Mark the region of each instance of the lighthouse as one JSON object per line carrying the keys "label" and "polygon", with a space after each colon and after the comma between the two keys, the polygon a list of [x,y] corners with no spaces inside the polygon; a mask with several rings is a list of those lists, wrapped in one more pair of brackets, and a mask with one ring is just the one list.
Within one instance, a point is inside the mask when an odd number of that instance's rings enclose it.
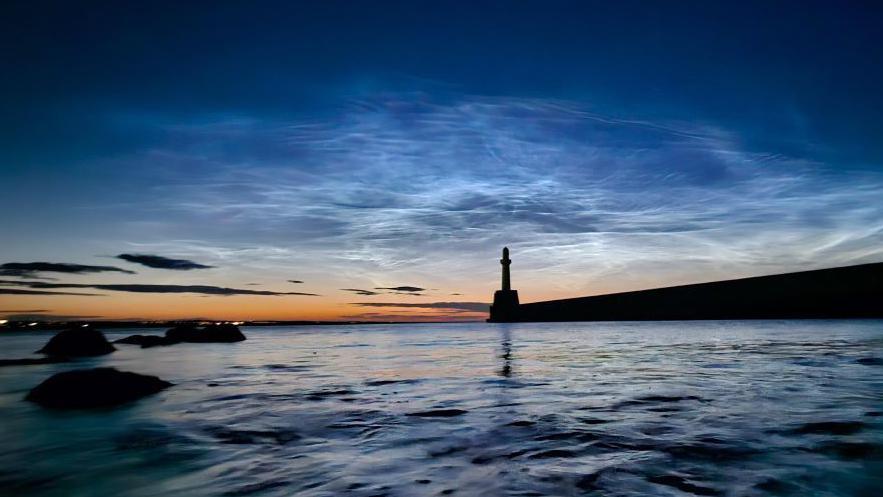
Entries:
{"label": "lighthouse", "polygon": [[518,295],[517,291],[511,289],[510,269],[511,261],[508,248],[504,247],[500,261],[502,268],[502,274],[501,289],[496,291],[494,295],[494,302],[490,309],[490,315],[489,322],[506,322],[517,321],[517,316],[519,305]]}
{"label": "lighthouse", "polygon": [[509,257],[509,251],[507,247],[503,247],[503,252],[502,259],[500,260],[502,267],[502,282],[501,289],[504,291],[510,291],[511,289],[510,270],[511,260]]}

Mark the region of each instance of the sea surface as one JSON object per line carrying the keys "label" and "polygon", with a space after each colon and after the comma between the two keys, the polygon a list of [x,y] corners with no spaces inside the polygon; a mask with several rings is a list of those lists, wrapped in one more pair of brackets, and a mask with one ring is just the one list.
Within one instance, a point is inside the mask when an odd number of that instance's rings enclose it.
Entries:
{"label": "sea surface", "polygon": [[[851,321],[757,321],[507,324],[484,323],[242,328],[249,340],[234,344],[185,344],[147,349],[122,344],[112,355],[70,363],[0,368],[0,494],[13,496],[542,496],[668,496],[707,495],[882,496],[883,485],[883,320]],[[166,391],[116,409],[53,412],[22,400],[28,390],[58,371],[103,365],[160,377],[176,384]],[[51,333],[0,333],[0,358],[26,357],[45,343]],[[105,330],[109,338],[164,330]]]}

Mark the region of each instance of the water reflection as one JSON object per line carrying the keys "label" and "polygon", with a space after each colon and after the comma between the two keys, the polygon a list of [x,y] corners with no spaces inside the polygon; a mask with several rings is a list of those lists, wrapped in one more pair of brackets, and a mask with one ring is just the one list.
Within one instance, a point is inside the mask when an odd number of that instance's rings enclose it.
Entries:
{"label": "water reflection", "polygon": [[512,342],[510,325],[504,323],[500,331],[501,335],[501,347],[502,353],[499,357],[503,360],[501,369],[499,371],[499,375],[506,378],[510,378],[512,375]]}

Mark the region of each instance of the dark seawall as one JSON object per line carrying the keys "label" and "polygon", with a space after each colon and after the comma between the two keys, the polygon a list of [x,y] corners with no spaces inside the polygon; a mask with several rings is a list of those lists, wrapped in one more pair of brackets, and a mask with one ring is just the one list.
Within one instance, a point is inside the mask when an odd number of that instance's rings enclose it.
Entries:
{"label": "dark seawall", "polygon": [[586,297],[521,304],[511,321],[592,321],[625,320],[691,320],[712,319],[883,318],[883,262],[861,265],[662,288]]}

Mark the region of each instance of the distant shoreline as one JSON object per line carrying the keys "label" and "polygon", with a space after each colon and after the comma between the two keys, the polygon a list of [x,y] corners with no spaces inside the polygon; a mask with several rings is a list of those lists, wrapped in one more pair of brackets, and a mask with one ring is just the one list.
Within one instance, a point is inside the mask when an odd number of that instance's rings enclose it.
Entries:
{"label": "distant shoreline", "polygon": [[472,322],[485,322],[479,319],[472,321],[338,321],[315,321],[305,320],[271,321],[262,320],[255,321],[208,320],[200,319],[198,320],[141,321],[126,320],[122,321],[103,320],[99,321],[36,321],[32,320],[24,321],[8,321],[0,326],[0,331],[54,330],[80,326],[88,326],[100,328],[168,328],[181,325],[199,325],[213,323],[231,323],[240,326],[258,327],[269,326],[311,326],[372,325],[415,324],[442,324]]}

